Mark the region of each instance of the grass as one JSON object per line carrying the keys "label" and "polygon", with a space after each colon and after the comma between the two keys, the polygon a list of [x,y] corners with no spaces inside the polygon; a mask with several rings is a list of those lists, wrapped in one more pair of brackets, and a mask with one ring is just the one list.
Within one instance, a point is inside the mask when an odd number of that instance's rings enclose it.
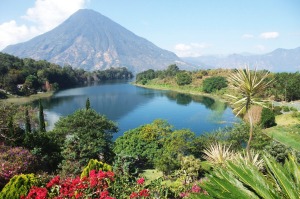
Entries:
{"label": "grass", "polygon": [[0,100],[1,103],[10,103],[20,105],[27,104],[32,102],[41,98],[47,98],[52,96],[54,92],[47,92],[43,93],[40,93],[36,94],[26,97],[16,97],[11,95],[6,99],[4,99]]}
{"label": "grass", "polygon": [[145,183],[148,184],[152,181],[157,179],[163,176],[163,173],[162,172],[155,169],[147,169],[146,171],[145,169],[142,175],[145,177]]}
{"label": "grass", "polygon": [[293,117],[292,114],[281,114],[283,115],[276,116],[276,120],[277,126],[272,127],[265,130],[265,133],[273,139],[281,143],[298,151],[300,151],[300,121],[299,117]]}

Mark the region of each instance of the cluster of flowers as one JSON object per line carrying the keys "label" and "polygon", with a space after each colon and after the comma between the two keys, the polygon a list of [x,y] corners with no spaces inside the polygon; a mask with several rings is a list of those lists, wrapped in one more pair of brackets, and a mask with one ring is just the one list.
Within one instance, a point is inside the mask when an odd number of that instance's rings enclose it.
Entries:
{"label": "cluster of flowers", "polygon": [[15,175],[22,173],[30,172],[31,168],[33,168],[36,160],[34,156],[27,150],[21,147],[13,147],[5,146],[1,145],[0,148],[0,181],[5,180],[3,181],[7,181]]}
{"label": "cluster of flowers", "polygon": [[81,178],[79,177],[73,178],[69,178],[61,180],[59,176],[54,177],[45,187],[32,187],[27,195],[28,196],[21,196],[21,199],[44,199],[51,198],[55,199],[74,198],[78,199],[85,198],[113,199],[109,194],[108,189],[111,182],[114,181],[114,173],[109,171],[107,172],[102,171],[96,172],[95,170],[91,170],[89,176],[90,177],[85,177]]}
{"label": "cluster of flowers", "polygon": [[139,198],[146,198],[150,196],[149,190],[147,189],[143,189],[143,187],[142,187],[145,181],[145,179],[143,178],[139,178],[137,181],[138,187],[138,191],[134,192],[133,192],[130,194],[130,198],[134,198],[138,199]]}
{"label": "cluster of flowers", "polygon": [[190,190],[186,191],[188,192],[183,192],[178,195],[182,198],[188,198],[190,195],[190,193],[201,193],[205,195],[208,195],[208,193],[196,184],[193,184],[193,185]]}

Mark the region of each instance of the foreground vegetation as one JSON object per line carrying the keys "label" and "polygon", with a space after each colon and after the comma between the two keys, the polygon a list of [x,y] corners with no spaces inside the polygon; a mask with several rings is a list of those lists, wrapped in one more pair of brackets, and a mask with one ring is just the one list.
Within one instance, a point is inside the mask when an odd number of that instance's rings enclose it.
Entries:
{"label": "foreground vegetation", "polygon": [[[227,81],[226,76],[230,70],[200,71],[193,73],[182,71],[175,65],[171,65],[167,70],[158,72],[150,70],[137,75],[137,82],[147,85],[152,83],[177,87],[189,91],[214,93],[218,95],[228,93],[228,84],[237,88],[244,85],[243,92],[237,91],[229,91],[234,98],[241,106],[236,107],[237,113],[241,113],[244,122],[237,124],[230,128],[226,128],[204,134],[198,137],[188,129],[174,129],[172,125],[163,120],[155,120],[151,123],[142,125],[126,132],[114,141],[112,135],[118,131],[118,126],[103,115],[98,114],[87,99],[85,107],[65,117],[60,118],[52,131],[46,132],[42,104],[40,100],[38,110],[28,106],[20,106],[2,103],[0,107],[0,191],[0,198],[22,198],[27,199],[50,198],[164,198],[299,198],[300,192],[300,155],[297,143],[299,136],[298,111],[286,107],[281,110],[277,108],[271,109],[254,106],[254,104],[262,105],[260,99],[282,97],[282,93],[278,92],[266,87],[272,78],[260,75],[269,74],[265,71],[257,72],[246,70],[239,71],[241,75],[248,77],[237,82]],[[284,123],[280,114],[286,109],[289,113],[291,124]],[[290,139],[283,139],[285,144],[281,144],[282,129]],[[262,82],[261,90],[249,89]],[[258,82],[251,84],[256,78]],[[285,91],[284,98],[288,96]]]}

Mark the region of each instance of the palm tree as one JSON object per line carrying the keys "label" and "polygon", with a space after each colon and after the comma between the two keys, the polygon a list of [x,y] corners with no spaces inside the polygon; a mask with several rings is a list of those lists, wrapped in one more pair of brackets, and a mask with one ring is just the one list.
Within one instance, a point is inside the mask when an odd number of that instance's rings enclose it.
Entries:
{"label": "palm tree", "polygon": [[268,71],[260,73],[258,73],[256,69],[253,71],[250,70],[249,66],[246,66],[245,69],[238,69],[235,73],[231,74],[228,79],[229,83],[229,87],[230,87],[234,90],[236,90],[238,94],[239,92],[239,96],[227,95],[234,100],[233,104],[234,108],[234,112],[236,112],[236,116],[242,114],[248,114],[249,122],[250,125],[249,140],[248,139],[246,150],[249,157],[251,160],[250,146],[253,134],[253,120],[252,115],[250,109],[252,105],[264,106],[264,104],[261,100],[259,96],[269,85],[273,80],[266,81],[270,74]]}

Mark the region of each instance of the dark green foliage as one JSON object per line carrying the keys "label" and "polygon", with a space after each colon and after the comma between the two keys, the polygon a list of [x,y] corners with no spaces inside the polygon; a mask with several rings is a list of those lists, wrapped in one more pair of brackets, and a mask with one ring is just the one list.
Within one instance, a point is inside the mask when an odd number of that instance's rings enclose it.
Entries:
{"label": "dark green foliage", "polygon": [[227,82],[225,78],[226,77],[216,76],[214,77],[206,78],[203,82],[203,91],[207,93],[211,93],[221,89],[227,87]]}
{"label": "dark green foliage", "polygon": [[[30,95],[35,93],[38,91],[46,91],[51,90],[56,91],[59,89],[69,88],[77,85],[81,85],[87,82],[106,80],[121,79],[131,79],[134,75],[124,67],[120,68],[112,68],[102,71],[88,72],[81,69],[74,69],[70,66],[66,66],[62,67],[58,65],[50,63],[44,60],[36,61],[32,59],[24,58],[26,59],[21,59],[8,54],[0,53],[0,89],[3,89],[13,94],[24,95]],[[21,89],[17,87],[18,84],[22,84],[23,88]],[[48,82],[50,86],[46,87],[46,82]],[[0,94],[0,99],[2,95],[4,95]]]}
{"label": "dark green foliage", "polygon": [[90,106],[90,102],[89,98],[87,98],[86,103],[86,110],[90,109],[91,107]]}
{"label": "dark green foliage", "polygon": [[40,98],[39,101],[39,131],[44,132],[46,132],[45,123],[43,110],[43,106]]}
{"label": "dark green foliage", "polygon": [[107,171],[112,171],[112,166],[109,165],[105,163],[102,163],[102,162],[95,159],[90,159],[88,164],[83,170],[80,176],[82,178],[84,177],[88,177],[91,170],[100,171],[98,170]]}
{"label": "dark green foliage", "polygon": [[172,64],[171,66],[170,64],[165,72],[166,77],[167,76],[171,76],[172,77],[177,76],[175,75],[179,72],[179,68],[176,64]]}
{"label": "dark green foliage", "polygon": [[142,84],[146,84],[147,80],[151,80],[155,78],[156,78],[156,74],[154,70],[153,69],[149,69],[149,70],[139,73],[136,76],[136,82],[140,82]]}
{"label": "dark green foliage", "polygon": [[61,165],[64,173],[71,173],[75,175],[80,173],[82,168],[86,165],[90,159],[99,159],[99,158],[103,161],[107,162],[111,161],[113,157],[112,152],[112,137],[113,133],[117,132],[117,126],[113,122],[109,120],[104,116],[98,114],[95,110],[91,109],[87,110],[83,109],[77,111],[70,115],[64,118],[61,118],[55,125],[52,136],[53,136],[58,144],[63,147],[62,154],[64,160]]}
{"label": "dark green foliage", "polygon": [[116,68],[111,68],[101,71],[100,70],[96,71],[93,72],[94,80],[95,81],[99,80],[102,81],[107,80],[124,79],[131,79],[133,78],[133,74],[125,67],[120,67]]}
{"label": "dark green foliage", "polygon": [[271,92],[277,99],[275,100],[280,100],[291,101],[300,99],[300,87],[297,85],[300,85],[300,74],[299,72],[293,73],[288,73],[284,72],[282,73],[277,73],[274,75],[275,79],[275,81],[271,90]]}
{"label": "dark green foliage", "polygon": [[1,91],[0,92],[0,99],[7,99],[7,96],[5,92]]}
{"label": "dark green foliage", "polygon": [[265,147],[266,151],[273,156],[276,160],[278,162],[284,163],[285,159],[287,158],[289,153],[289,149],[284,145],[278,142],[274,141],[272,141],[271,144]]}
{"label": "dark green foliage", "polygon": [[177,73],[176,77],[176,81],[178,85],[182,86],[183,85],[187,85],[191,83],[192,83],[192,78],[190,74],[186,72],[179,72],[181,73]]}
{"label": "dark green foliage", "polygon": [[25,114],[25,133],[30,133],[31,131],[31,127],[29,115],[28,110],[26,107]]}
{"label": "dark green foliage", "polygon": [[31,151],[38,159],[38,169],[44,171],[48,172],[52,172],[56,170],[58,165],[61,161],[62,160],[61,153],[61,146],[52,138],[54,137],[51,132],[47,133],[48,132],[44,132],[38,131],[39,132],[26,133],[23,145],[27,148],[31,150]]}
{"label": "dark green foliage", "polygon": [[12,178],[10,179],[9,183],[7,183],[0,193],[0,198],[5,199],[20,199],[21,196],[26,196],[32,186],[36,186],[37,184],[37,180],[34,175],[35,174],[19,174],[21,175],[16,175]]}
{"label": "dark green foliage", "polygon": [[263,128],[268,128],[274,126],[276,126],[277,125],[275,121],[275,115],[273,111],[267,108],[263,108],[261,114],[261,119],[260,124],[262,127]]}

